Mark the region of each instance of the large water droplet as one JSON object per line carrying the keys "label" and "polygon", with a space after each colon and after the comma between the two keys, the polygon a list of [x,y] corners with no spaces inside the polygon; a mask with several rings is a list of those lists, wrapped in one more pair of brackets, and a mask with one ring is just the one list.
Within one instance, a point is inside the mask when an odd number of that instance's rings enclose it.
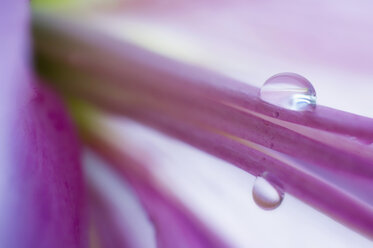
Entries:
{"label": "large water droplet", "polygon": [[256,204],[263,209],[267,210],[271,210],[277,208],[281,203],[283,199],[283,192],[281,191],[262,177],[257,177],[254,184],[252,192],[253,198]]}
{"label": "large water droplet", "polygon": [[266,81],[262,87],[260,91],[260,98],[264,101],[283,108],[300,111],[309,110],[313,110],[316,105],[316,94],[315,90],[310,82],[305,78],[297,74],[293,73],[281,73],[273,76]]}

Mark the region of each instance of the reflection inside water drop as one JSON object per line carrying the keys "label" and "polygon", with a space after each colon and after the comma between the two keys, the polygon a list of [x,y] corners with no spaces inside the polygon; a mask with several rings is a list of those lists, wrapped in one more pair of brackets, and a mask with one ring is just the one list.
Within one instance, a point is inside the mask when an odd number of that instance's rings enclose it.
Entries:
{"label": "reflection inside water drop", "polygon": [[281,203],[283,199],[283,193],[277,188],[262,177],[257,177],[254,184],[252,192],[253,198],[256,204],[263,209],[267,210],[271,210],[277,208]]}
{"label": "reflection inside water drop", "polygon": [[300,111],[311,110],[315,108],[316,104],[316,93],[311,83],[305,78],[297,74],[293,73],[281,73],[273,76],[266,81],[262,87],[260,91],[260,98],[264,101],[283,108]]}

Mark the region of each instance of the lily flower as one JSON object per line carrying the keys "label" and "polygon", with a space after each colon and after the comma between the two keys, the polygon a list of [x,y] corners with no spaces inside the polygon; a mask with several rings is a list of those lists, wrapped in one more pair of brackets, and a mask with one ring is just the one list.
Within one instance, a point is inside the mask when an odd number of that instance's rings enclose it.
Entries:
{"label": "lily flower", "polygon": [[[307,243],[312,247],[370,247],[373,237],[373,120],[368,81],[372,78],[367,64],[371,61],[370,34],[360,32],[370,27],[370,13],[360,10],[358,15],[348,4],[328,4],[318,0],[315,6],[287,1],[280,3],[185,1],[120,1],[64,2],[35,0],[31,18],[28,3],[7,3],[9,10],[2,17],[10,24],[0,32],[9,34],[0,48],[4,59],[0,74],[3,79],[1,133],[3,138],[1,153],[5,166],[1,167],[0,194],[1,198],[0,245],[7,247],[249,247],[300,247]],[[33,39],[33,65],[29,65],[30,33]],[[359,82],[353,88],[347,81]],[[10,33],[9,25],[15,26]]]}

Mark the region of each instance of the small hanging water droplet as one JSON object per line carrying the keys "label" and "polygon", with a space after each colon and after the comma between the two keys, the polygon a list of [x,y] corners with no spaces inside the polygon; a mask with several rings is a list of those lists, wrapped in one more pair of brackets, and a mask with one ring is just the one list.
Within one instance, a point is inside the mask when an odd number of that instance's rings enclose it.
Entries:
{"label": "small hanging water droplet", "polygon": [[280,107],[292,110],[302,111],[307,110],[313,110],[316,105],[316,94],[315,90],[310,82],[305,78],[297,74],[293,73],[281,73],[275,75],[271,77],[265,82],[260,91],[260,98],[264,101]]}
{"label": "small hanging water droplet", "polygon": [[253,198],[255,203],[260,207],[263,209],[267,210],[271,210],[277,208],[281,203],[283,199],[284,194],[277,188],[262,177],[257,177],[254,184],[252,191]]}

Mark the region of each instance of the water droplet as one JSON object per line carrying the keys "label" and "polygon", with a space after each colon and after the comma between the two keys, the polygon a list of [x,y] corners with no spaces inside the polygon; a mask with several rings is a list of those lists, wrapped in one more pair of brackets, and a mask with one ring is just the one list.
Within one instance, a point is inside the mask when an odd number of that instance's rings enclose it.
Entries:
{"label": "water droplet", "polygon": [[257,177],[254,184],[252,192],[253,198],[256,204],[263,209],[267,210],[271,210],[277,208],[281,203],[283,199],[283,192],[282,192],[276,187],[270,183],[265,179],[262,177]]}
{"label": "water droplet", "polygon": [[315,90],[310,82],[305,78],[297,74],[293,73],[281,73],[275,75],[271,77],[265,82],[260,91],[260,98],[264,101],[287,109],[300,111],[309,110],[313,110],[316,105],[316,94]]}

